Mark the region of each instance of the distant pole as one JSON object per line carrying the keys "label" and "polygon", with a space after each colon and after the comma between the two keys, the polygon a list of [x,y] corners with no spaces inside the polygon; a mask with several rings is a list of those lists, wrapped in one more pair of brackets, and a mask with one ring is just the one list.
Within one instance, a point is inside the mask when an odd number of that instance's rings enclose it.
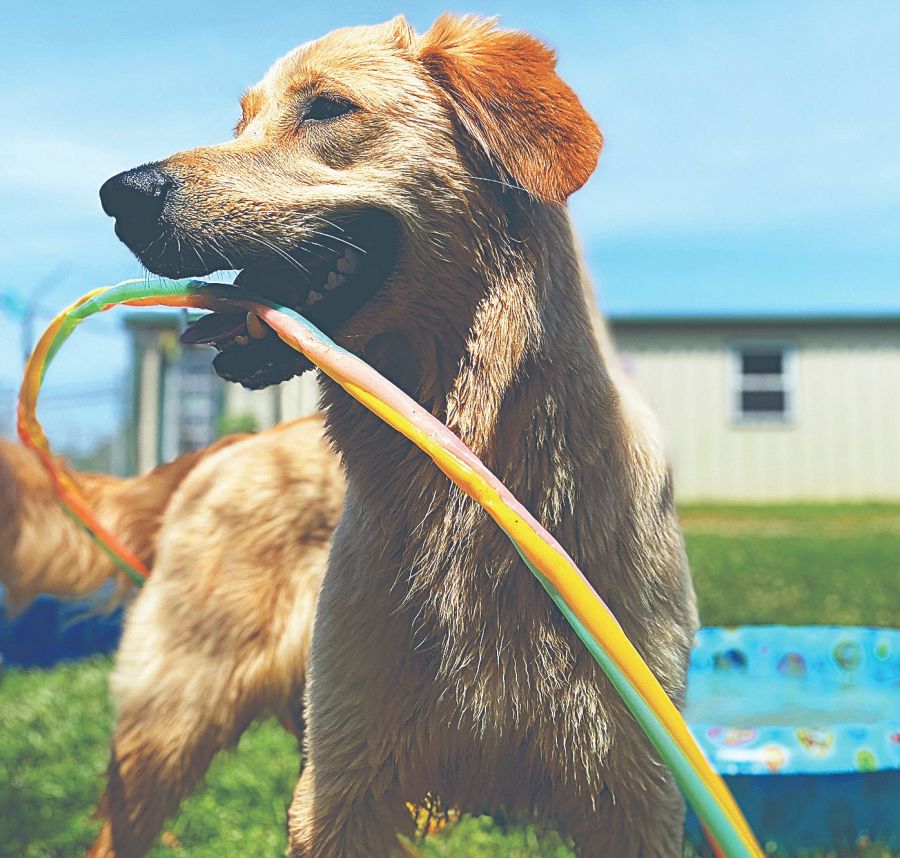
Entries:
{"label": "distant pole", "polygon": [[26,363],[32,352],[34,345],[34,321],[40,305],[40,301],[56,287],[69,274],[69,266],[64,263],[60,263],[29,289],[28,298],[21,320],[21,344],[23,352],[23,361]]}
{"label": "distant pole", "polygon": [[34,311],[32,304],[30,302],[21,321],[21,338],[23,357],[23,363],[27,363],[33,348],[34,335],[33,331]]}

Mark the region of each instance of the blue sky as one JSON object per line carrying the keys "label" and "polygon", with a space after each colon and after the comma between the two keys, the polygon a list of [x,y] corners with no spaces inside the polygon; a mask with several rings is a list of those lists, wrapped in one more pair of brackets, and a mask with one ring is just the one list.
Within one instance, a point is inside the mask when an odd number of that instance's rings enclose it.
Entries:
{"label": "blue sky", "polygon": [[[607,141],[595,178],[572,199],[572,210],[605,308],[611,312],[781,312],[900,311],[900,4],[892,2],[640,2],[579,3],[491,2],[457,9],[501,16],[505,25],[531,31],[558,49],[561,70],[603,129]],[[184,148],[225,139],[238,115],[237,98],[282,52],[339,25],[380,21],[402,12],[421,30],[446,6],[429,2],[238,3],[233,0],[191,3],[64,3],[51,0],[6,12],[0,66],[3,130],[0,139],[0,292],[31,293],[52,274],[56,285],[37,289],[42,304],[53,309],[89,288],[139,274],[138,266],[116,240],[95,193],[104,178],[122,169]],[[127,350],[118,319],[110,316],[82,328],[47,381],[51,388],[103,385],[127,371]],[[115,416],[86,399],[81,407],[51,407],[47,426],[71,445]],[[18,325],[0,315],[0,390],[17,385],[20,368]]]}

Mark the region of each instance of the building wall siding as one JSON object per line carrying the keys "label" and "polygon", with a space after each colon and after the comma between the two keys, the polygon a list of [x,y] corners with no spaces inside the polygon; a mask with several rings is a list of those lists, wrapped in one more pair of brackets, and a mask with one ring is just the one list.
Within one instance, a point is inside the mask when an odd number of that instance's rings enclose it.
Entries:
{"label": "building wall siding", "polygon": [[280,403],[280,416],[282,420],[292,420],[315,413],[319,408],[319,390],[316,372],[309,371],[278,386],[277,391]]}
{"label": "building wall siding", "polygon": [[[677,494],[684,500],[723,499],[750,500],[851,500],[900,498],[900,326],[844,327],[807,325],[772,327],[750,331],[745,327],[614,327],[624,364],[660,418],[669,445]],[[781,342],[795,346],[795,394],[793,419],[777,424],[741,423],[734,420],[732,345],[757,341]]]}

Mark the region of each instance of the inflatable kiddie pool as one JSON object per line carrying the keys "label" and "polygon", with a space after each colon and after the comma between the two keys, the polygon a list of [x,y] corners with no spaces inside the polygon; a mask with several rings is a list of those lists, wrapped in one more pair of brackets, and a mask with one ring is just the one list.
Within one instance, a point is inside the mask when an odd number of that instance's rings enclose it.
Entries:
{"label": "inflatable kiddie pool", "polygon": [[[770,849],[846,848],[864,838],[900,847],[900,630],[851,627],[761,627],[707,628],[699,632],[691,661],[685,717],[696,738],[718,772],[724,776],[757,836]],[[688,837],[699,846],[704,841],[695,818],[688,816]]]}

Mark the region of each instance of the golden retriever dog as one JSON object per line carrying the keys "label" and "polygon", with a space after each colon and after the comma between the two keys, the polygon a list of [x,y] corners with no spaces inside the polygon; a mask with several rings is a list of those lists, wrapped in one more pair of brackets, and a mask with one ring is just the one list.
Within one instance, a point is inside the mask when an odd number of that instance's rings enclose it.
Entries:
{"label": "golden retriever dog", "polygon": [[[302,698],[314,606],[345,492],[337,458],[325,442],[321,417],[316,415],[252,436],[230,436],[200,452],[188,454],[144,476],[123,480],[93,474],[73,474],[102,521],[139,554],[153,572],[128,609],[111,685],[117,709],[108,783],[100,809],[102,827],[91,856],[139,856],[145,854],[164,822],[202,779],[215,753],[234,744],[252,720],[272,712],[298,737],[302,731]],[[0,547],[3,551],[0,578],[13,605],[20,609],[40,591],[68,598],[89,594],[117,574],[126,593],[131,583],[58,505],[46,473],[32,452],[6,441],[0,445]]]}
{"label": "golden retriever dog", "polygon": [[[114,562],[59,505],[50,479],[36,455],[21,445],[0,438],[0,583],[4,586],[4,605],[12,615],[20,613],[39,593],[74,599],[92,594],[111,577],[116,577],[124,591],[131,585]],[[220,440],[205,450],[187,454],[145,475],[125,480],[106,475],[78,472],[75,477],[89,505],[112,532],[120,535],[147,567],[152,563],[162,515],[174,491],[190,470],[206,455],[241,440],[241,436],[233,435]]]}
{"label": "golden retriever dog", "polygon": [[91,855],[127,857],[145,855],[162,824],[203,776],[216,752],[234,745],[252,720],[273,711],[285,725],[299,724],[315,605],[334,529],[342,508],[344,488],[338,461],[324,437],[321,417],[315,416],[260,434],[206,458],[191,471],[173,497],[164,515],[151,576],[129,611],[111,684],[118,710],[106,791],[100,809],[105,822]]}
{"label": "golden retriever dog", "polygon": [[[242,99],[243,115],[230,142],[185,152],[113,177],[100,189],[104,209],[116,218],[116,232],[151,271],[168,276],[201,276],[215,269],[242,269],[237,282],[297,308],[342,345],[360,355],[450,426],[564,545],[614,612],[673,700],[681,705],[697,614],[666,463],[658,442],[595,343],[566,198],[590,178],[602,137],[571,89],[556,75],[554,54],[534,38],[473,17],[444,16],[420,36],[401,17],[382,25],[338,30],[285,56]],[[393,855],[414,826],[404,803],[432,792],[448,806],[545,819],[572,837],[580,856],[676,856],[681,849],[683,802],[669,774],[618,696],[494,523],[420,452],[327,379],[321,379],[327,429],[341,456],[348,489],[318,602],[306,691],[306,762],[289,812],[292,855],[349,858]],[[219,374],[254,388],[283,380],[307,365],[251,314],[213,313],[185,332],[186,341],[213,343]],[[245,575],[266,575],[267,557],[246,557]],[[208,529],[203,545],[216,543],[218,520],[195,523]],[[283,497],[268,510],[277,524]]]}

